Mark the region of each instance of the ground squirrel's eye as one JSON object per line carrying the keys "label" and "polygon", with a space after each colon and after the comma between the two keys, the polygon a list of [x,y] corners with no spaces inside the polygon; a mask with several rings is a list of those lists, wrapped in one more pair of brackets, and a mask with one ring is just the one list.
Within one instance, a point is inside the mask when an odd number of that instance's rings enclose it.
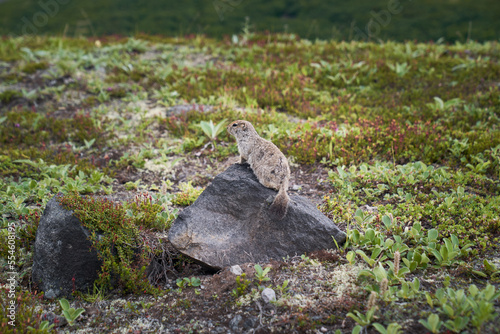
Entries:
{"label": "ground squirrel's eye", "polygon": [[232,126],[232,127],[236,127],[239,125],[237,123],[233,123]]}

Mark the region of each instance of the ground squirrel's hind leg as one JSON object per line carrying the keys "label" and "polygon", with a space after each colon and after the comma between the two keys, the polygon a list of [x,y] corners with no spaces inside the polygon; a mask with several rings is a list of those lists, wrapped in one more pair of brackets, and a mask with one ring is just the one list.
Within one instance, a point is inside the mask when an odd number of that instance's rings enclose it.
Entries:
{"label": "ground squirrel's hind leg", "polygon": [[248,162],[247,161],[244,157],[240,155],[240,164],[244,164]]}
{"label": "ground squirrel's hind leg", "polygon": [[270,210],[273,215],[279,219],[283,219],[286,215],[288,208],[289,201],[289,197],[286,191],[287,185],[285,182],[284,184],[282,184],[273,202],[270,207]]}

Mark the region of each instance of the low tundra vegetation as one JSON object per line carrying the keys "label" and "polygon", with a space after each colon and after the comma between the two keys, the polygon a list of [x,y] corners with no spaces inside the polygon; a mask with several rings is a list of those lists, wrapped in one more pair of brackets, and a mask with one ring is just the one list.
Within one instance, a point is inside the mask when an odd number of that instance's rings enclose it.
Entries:
{"label": "low tundra vegetation", "polygon": [[[277,331],[314,333],[323,328],[334,333],[493,333],[500,327],[500,127],[500,48],[497,42],[456,44],[424,43],[307,41],[288,35],[253,34],[247,30],[237,38],[216,41],[202,36],[175,39],[163,37],[80,39],[54,37],[4,38],[0,42],[0,262],[2,282],[8,275],[8,256],[15,256],[17,328],[9,327],[6,307],[0,308],[0,332],[53,332],[57,330],[41,314],[66,311],[71,330],[112,331],[128,328],[147,331],[171,329],[180,332],[226,332],[237,314],[251,327]],[[237,146],[224,127],[234,119],[250,120],[263,137],[272,141],[288,156],[292,167],[292,184],[319,204],[319,208],[347,233],[347,242],[336,250],[321,251],[262,264],[248,264],[238,277],[226,271],[210,276],[162,242],[152,242],[165,235],[180,209],[193,203],[212,178],[230,165],[237,154]],[[31,270],[36,232],[45,204],[58,193],[61,204],[72,210],[93,233],[92,240],[103,259],[103,269],[93,291],[78,293],[69,301],[47,302],[31,283]],[[264,308],[260,293],[266,288],[274,289],[277,298]],[[8,226],[16,227],[14,250],[8,246]],[[164,271],[147,272],[145,265],[153,259]],[[7,300],[8,286],[1,285],[2,302]],[[314,185],[309,193],[301,190],[302,182]]]}

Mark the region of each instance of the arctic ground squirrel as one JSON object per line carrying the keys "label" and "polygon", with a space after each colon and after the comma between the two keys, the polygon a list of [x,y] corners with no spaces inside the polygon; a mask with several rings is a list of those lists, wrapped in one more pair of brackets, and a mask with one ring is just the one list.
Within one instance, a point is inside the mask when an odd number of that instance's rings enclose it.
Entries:
{"label": "arctic ground squirrel", "polygon": [[270,211],[281,220],[287,214],[289,199],[287,192],[290,176],[290,169],[287,159],[281,151],[271,142],[260,137],[250,122],[242,120],[237,120],[228,125],[227,130],[229,134],[233,135],[236,139],[241,159],[240,163],[248,163],[259,181],[264,186],[279,191],[274,199],[270,207]]}

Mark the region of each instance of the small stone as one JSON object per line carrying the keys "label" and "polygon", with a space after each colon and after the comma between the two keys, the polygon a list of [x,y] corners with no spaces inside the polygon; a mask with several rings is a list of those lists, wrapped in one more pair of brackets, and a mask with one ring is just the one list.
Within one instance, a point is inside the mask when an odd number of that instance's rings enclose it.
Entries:
{"label": "small stone", "polygon": [[298,191],[302,189],[302,186],[294,184],[292,187],[292,191]]}
{"label": "small stone", "polygon": [[270,288],[265,288],[262,292],[261,296],[264,301],[264,302],[268,303],[271,301],[275,301],[276,299],[276,295],[274,290]]}
{"label": "small stone", "polygon": [[237,276],[240,276],[243,272],[240,266],[239,265],[235,265],[230,267],[230,272]]}
{"label": "small stone", "polygon": [[229,322],[229,326],[233,331],[237,331],[243,319],[241,315],[237,315]]}
{"label": "small stone", "polygon": [[250,317],[244,320],[243,323],[243,329],[247,330],[253,328],[257,327],[258,322],[258,318],[251,316]]}
{"label": "small stone", "polygon": [[327,328],[323,327],[321,327],[320,330],[322,333],[326,333],[328,331]]}
{"label": "small stone", "polygon": [[53,300],[54,299],[58,296],[57,295],[53,289],[50,289],[46,291],[45,290],[44,297],[47,299]]}

